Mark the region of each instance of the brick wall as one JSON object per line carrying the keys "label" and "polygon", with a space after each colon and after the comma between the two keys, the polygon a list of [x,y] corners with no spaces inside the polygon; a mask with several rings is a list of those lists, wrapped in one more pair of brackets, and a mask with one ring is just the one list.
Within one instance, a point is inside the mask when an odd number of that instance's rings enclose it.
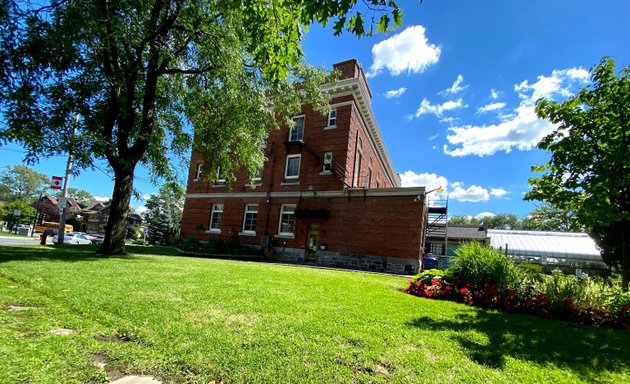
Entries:
{"label": "brick wall", "polygon": [[[327,218],[297,218],[294,239],[275,236],[273,246],[306,250],[309,232],[316,231],[319,237],[318,245],[327,244],[326,251],[364,255],[385,256],[392,258],[411,259],[418,260],[422,248],[423,218],[424,207],[422,201],[413,196],[372,196],[362,197],[360,191],[352,191],[353,197],[319,197],[313,196],[274,198],[267,203],[265,198],[195,199],[187,199],[185,205],[182,232],[182,236],[193,236],[203,239],[237,239],[244,244],[259,245],[263,234],[274,235],[278,234],[281,204],[296,204],[298,209],[307,211],[328,210],[331,215]],[[239,235],[243,226],[244,209],[246,204],[258,204],[256,236]],[[221,234],[207,233],[212,203],[224,203]],[[198,223],[203,226],[203,230],[197,230]]]}

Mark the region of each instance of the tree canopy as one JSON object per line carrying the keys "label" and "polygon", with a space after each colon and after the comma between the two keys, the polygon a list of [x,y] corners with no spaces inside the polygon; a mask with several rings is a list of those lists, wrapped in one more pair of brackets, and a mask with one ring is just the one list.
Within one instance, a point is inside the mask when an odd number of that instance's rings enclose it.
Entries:
{"label": "tree canopy", "polygon": [[148,230],[147,239],[150,245],[158,243],[164,244],[168,244],[170,239],[179,234],[183,209],[185,190],[178,185],[171,183],[161,187],[158,194],[150,196],[146,203],[147,211],[143,214],[143,219]]}
{"label": "tree canopy", "polygon": [[533,167],[534,171],[544,174],[529,181],[533,188],[526,196],[527,199],[543,200],[559,209],[573,212],[575,219],[593,235],[603,250],[603,259],[613,266],[622,268],[622,288],[627,289],[630,278],[630,67],[626,67],[616,75],[614,61],[607,57],[591,69],[591,84],[562,103],[541,99],[536,106],[537,116],[550,120],[556,128],[539,143],[538,148],[551,152],[551,158],[546,164]]}
{"label": "tree canopy", "polygon": [[49,187],[50,183],[50,179],[45,175],[35,171],[24,165],[6,166],[0,175],[0,201],[12,202],[15,201],[27,201],[29,204],[31,200],[38,198],[40,193],[45,193]]}
{"label": "tree canopy", "polygon": [[332,23],[335,35],[347,31],[359,37],[400,25],[402,13],[394,0],[173,0],[68,1],[48,0],[34,3],[23,0],[0,0],[0,105],[7,123],[0,131],[0,142],[18,142],[26,146],[28,162],[63,152],[73,152],[77,170],[91,165],[95,159],[106,158],[115,176],[110,217],[101,253],[124,253],[125,228],[136,165],[140,163],[149,167],[154,177],[175,181],[171,159],[182,159],[192,145],[203,158],[209,178],[214,177],[210,171],[220,166],[228,181],[236,169],[244,166],[253,174],[265,159],[261,151],[268,130],[289,122],[288,117],[307,102],[319,108],[327,104],[327,97],[319,86],[334,79],[322,70],[309,67],[302,60],[301,41],[310,23]]}

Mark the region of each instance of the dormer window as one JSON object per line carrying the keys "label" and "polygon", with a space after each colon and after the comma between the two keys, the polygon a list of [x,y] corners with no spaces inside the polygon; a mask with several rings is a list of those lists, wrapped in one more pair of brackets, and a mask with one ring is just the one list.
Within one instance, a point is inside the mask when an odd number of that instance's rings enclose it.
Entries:
{"label": "dormer window", "polygon": [[329,112],[328,117],[328,122],[327,126],[328,128],[332,128],[336,127],[336,123],[337,113],[336,109],[333,109]]}
{"label": "dormer window", "polygon": [[294,126],[289,129],[289,135],[288,140],[289,142],[300,141],[304,141],[304,124],[305,120],[304,116],[299,116],[291,118],[294,122]]}

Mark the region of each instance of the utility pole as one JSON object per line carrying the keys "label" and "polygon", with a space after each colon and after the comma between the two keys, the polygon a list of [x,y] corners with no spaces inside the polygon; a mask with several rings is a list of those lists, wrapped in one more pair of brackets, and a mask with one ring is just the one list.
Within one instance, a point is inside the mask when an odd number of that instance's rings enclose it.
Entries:
{"label": "utility pole", "polygon": [[70,176],[72,171],[73,163],[73,144],[79,117],[78,113],[75,118],[75,122],[72,129],[72,134],[68,154],[68,158],[66,168],[64,183],[62,192],[62,196],[59,200],[60,216],[59,229],[57,239],[57,244],[63,244],[65,236],[65,227],[67,215],[67,194]]}

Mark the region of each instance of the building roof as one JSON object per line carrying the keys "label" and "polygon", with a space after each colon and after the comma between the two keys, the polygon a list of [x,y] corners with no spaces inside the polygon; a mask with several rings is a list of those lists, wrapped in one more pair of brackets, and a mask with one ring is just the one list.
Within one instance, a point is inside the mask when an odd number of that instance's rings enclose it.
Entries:
{"label": "building roof", "polygon": [[599,249],[594,240],[586,233],[555,232],[539,231],[506,230],[488,229],[488,235],[491,239],[491,244],[493,248],[500,248],[505,249],[507,243],[509,255],[557,258],[566,259],[577,259],[581,260],[602,262],[601,254]]}
{"label": "building roof", "polygon": [[488,237],[487,231],[483,227],[475,226],[447,226],[447,238],[459,239],[484,240]]}

